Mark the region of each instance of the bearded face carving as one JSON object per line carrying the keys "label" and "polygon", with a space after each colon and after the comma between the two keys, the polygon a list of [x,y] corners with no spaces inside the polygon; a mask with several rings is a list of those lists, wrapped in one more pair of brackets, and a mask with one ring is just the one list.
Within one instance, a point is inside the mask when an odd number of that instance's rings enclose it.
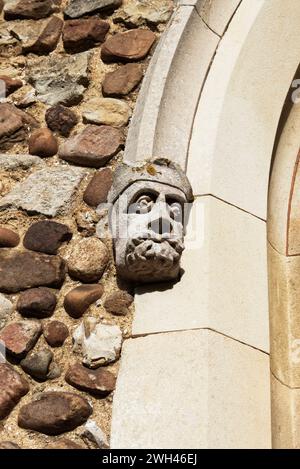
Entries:
{"label": "bearded face carving", "polygon": [[138,283],[147,283],[176,280],[179,276],[181,255],[184,249],[184,235],[190,207],[193,197],[190,185],[185,175],[178,167],[166,160],[156,160],[145,164],[143,167],[134,168],[123,165],[117,171],[109,198],[113,205],[110,215],[110,227],[113,237],[117,272],[119,276]]}

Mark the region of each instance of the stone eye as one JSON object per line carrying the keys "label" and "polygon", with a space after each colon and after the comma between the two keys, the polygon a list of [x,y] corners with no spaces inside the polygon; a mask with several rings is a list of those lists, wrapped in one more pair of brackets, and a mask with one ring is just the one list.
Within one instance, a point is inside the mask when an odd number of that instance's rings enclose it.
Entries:
{"label": "stone eye", "polygon": [[176,221],[182,222],[182,205],[178,202],[174,202],[169,205],[170,209],[170,216]]}
{"label": "stone eye", "polygon": [[144,214],[149,213],[152,209],[155,203],[154,198],[152,195],[144,195],[140,196],[135,205],[136,205],[136,213],[140,214]]}

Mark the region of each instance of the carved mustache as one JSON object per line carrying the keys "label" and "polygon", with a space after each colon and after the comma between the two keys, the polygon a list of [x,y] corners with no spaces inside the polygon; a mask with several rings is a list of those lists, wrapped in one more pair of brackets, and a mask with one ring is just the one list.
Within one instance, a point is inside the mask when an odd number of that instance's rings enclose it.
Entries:
{"label": "carved mustache", "polygon": [[130,266],[137,261],[142,261],[153,260],[161,262],[167,265],[171,265],[179,260],[184,248],[183,242],[180,239],[170,238],[163,235],[155,235],[151,234],[151,237],[147,235],[138,236],[137,238],[132,239],[128,246],[128,251],[127,260]]}

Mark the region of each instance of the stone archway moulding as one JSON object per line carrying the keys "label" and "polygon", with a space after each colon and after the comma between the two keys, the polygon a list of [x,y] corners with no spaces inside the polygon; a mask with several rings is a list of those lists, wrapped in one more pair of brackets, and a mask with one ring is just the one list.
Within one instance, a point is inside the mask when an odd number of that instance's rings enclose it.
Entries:
{"label": "stone archway moulding", "polygon": [[289,88],[299,63],[300,47],[297,37],[300,18],[300,3],[296,0],[214,0],[180,1],[172,20],[155,52],[141,91],[126,145],[125,160],[129,163],[151,157],[164,156],[179,163],[186,169],[196,194],[195,210],[200,207],[203,214],[204,240],[185,253],[183,263],[185,273],[180,282],[167,288],[137,290],[133,337],[125,341],[120,372],[114,401],[112,428],[112,448],[219,448],[271,447],[268,281],[266,235],[267,202],[270,165],[279,120]]}

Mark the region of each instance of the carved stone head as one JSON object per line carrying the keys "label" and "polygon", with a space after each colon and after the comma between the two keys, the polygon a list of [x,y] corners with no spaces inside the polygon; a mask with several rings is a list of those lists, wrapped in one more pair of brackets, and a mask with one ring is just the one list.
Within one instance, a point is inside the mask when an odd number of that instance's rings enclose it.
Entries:
{"label": "carved stone head", "polygon": [[136,167],[127,166],[123,164],[116,170],[113,184],[108,200],[112,205],[110,213],[110,228],[114,241],[115,260],[118,276],[137,283],[145,283],[175,280],[179,277],[181,256],[184,249],[184,235],[190,208],[193,198],[191,186],[185,174],[178,166],[166,159],[157,159]]}

